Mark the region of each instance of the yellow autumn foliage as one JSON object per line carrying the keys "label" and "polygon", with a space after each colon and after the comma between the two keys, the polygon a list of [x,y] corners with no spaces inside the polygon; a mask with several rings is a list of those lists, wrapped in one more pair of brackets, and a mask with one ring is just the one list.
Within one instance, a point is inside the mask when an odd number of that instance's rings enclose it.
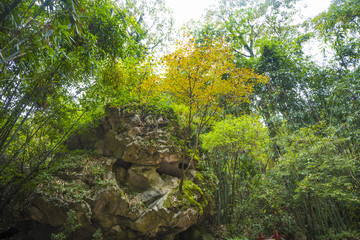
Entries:
{"label": "yellow autumn foliage", "polygon": [[221,97],[227,97],[227,99],[246,100],[248,95],[253,92],[253,88],[254,84],[268,82],[268,77],[256,74],[253,70],[246,68],[240,68],[236,67],[234,56],[231,52],[230,47],[227,43],[220,38],[215,41],[207,40],[201,43],[197,43],[193,37],[186,33],[184,38],[178,42],[176,50],[162,58],[162,63],[164,68],[164,72],[160,79],[150,79],[156,82],[159,91],[165,92],[173,96],[175,100],[186,105],[193,109],[212,108],[217,106]]}
{"label": "yellow autumn foliage", "polygon": [[130,95],[135,96],[139,103],[145,103],[149,102],[152,98],[156,97],[157,91],[156,89],[157,85],[157,76],[155,73],[154,66],[155,64],[150,60],[152,59],[147,59],[134,68],[130,75],[133,85],[132,83]]}

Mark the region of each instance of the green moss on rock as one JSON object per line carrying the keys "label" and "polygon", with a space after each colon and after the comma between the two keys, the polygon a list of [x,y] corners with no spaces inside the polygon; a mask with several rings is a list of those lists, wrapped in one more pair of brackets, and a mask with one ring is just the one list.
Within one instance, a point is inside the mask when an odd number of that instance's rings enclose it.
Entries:
{"label": "green moss on rock", "polygon": [[[190,181],[186,180],[187,181],[184,181],[183,189],[184,197],[189,201],[191,205],[197,206],[200,211],[200,215],[204,214],[203,213],[203,206],[204,208],[207,204],[207,201],[202,190],[194,183]],[[195,198],[198,197],[198,199]],[[197,191],[197,195],[196,193]]]}
{"label": "green moss on rock", "polygon": [[201,184],[205,183],[204,182],[204,178],[202,174],[198,171],[196,171],[195,174],[195,182]]}
{"label": "green moss on rock", "polygon": [[208,203],[202,190],[194,183],[186,179],[183,183],[183,193],[179,193],[177,189],[171,192],[168,196],[164,202],[164,207],[169,208],[183,208],[194,207],[198,209],[201,216],[203,213],[203,209]]}
{"label": "green moss on rock", "polygon": [[218,180],[215,174],[211,171],[208,171],[205,170],[201,171],[196,171],[195,176],[194,182],[203,190],[204,195],[206,199],[212,199],[214,198],[214,194],[217,187],[217,184]]}

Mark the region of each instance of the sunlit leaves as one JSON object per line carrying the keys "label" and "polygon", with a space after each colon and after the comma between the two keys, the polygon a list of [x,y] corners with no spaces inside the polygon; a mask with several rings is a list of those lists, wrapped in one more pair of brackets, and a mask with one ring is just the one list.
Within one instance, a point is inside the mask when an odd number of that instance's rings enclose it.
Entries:
{"label": "sunlit leaves", "polygon": [[267,130],[260,121],[259,117],[257,117],[246,115],[244,115],[238,118],[229,118],[215,123],[213,130],[208,133],[201,135],[202,147],[215,154],[224,154],[225,152],[235,158],[237,154],[244,154],[252,156],[254,160],[265,164],[267,161],[266,149],[269,142],[269,138]]}
{"label": "sunlit leaves", "polygon": [[106,61],[104,65],[101,70],[101,77],[100,75],[101,82],[103,87],[107,87],[112,89],[116,91],[118,91],[126,85],[129,77],[129,73],[127,71],[125,64],[120,60],[109,60],[111,61]]}
{"label": "sunlit leaves", "polygon": [[163,58],[164,71],[163,78],[158,80],[160,89],[174,97],[178,101],[185,104],[189,107],[192,107],[200,109],[204,107],[214,107],[220,103],[220,97],[227,96],[231,98],[246,100],[248,94],[252,92],[254,84],[263,82],[267,82],[267,78],[256,74],[251,70],[246,68],[238,69],[234,62],[234,57],[231,53],[229,46],[221,39],[214,41],[209,40],[201,43],[196,43],[194,38],[188,35],[183,39],[178,41],[177,49],[172,53]]}

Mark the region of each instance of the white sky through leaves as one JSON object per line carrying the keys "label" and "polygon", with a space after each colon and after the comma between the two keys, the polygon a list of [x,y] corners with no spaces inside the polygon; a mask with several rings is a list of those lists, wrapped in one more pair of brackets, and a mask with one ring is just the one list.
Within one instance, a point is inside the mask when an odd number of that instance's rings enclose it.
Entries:
{"label": "white sky through leaves", "polygon": [[[216,4],[219,0],[165,0],[166,6],[173,10],[174,14],[175,22],[175,27],[178,28],[187,23],[190,19],[199,20],[205,12],[205,10],[211,6]],[[331,0],[303,0],[301,5],[306,5],[307,7],[302,9],[302,15],[306,18],[312,17],[327,9],[329,6]]]}

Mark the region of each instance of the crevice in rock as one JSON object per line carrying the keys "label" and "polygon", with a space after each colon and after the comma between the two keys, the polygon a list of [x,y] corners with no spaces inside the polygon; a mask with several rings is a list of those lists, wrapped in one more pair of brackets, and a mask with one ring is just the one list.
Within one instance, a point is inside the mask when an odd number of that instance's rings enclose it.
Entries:
{"label": "crevice in rock", "polygon": [[44,216],[49,217],[40,207],[35,204],[30,205],[32,206],[39,210]]}
{"label": "crevice in rock", "polygon": [[12,237],[20,232],[17,228],[13,227],[11,227],[6,230],[5,231],[1,231],[0,235],[0,239],[10,239],[8,238]]}
{"label": "crevice in rock", "polygon": [[127,162],[121,159],[117,159],[117,160],[114,165],[116,167],[122,167],[126,169],[127,171],[133,164],[134,163]]}
{"label": "crevice in rock", "polygon": [[205,239],[203,238],[206,233],[203,231],[201,231],[202,229],[195,225],[194,225],[183,231],[175,235],[174,240],[198,240]]}
{"label": "crevice in rock", "polygon": [[161,171],[160,168],[156,168],[156,171],[160,176],[164,174],[165,173]]}
{"label": "crevice in rock", "polygon": [[[178,166],[179,169],[183,169],[183,164],[181,163],[179,163]],[[189,164],[185,163],[184,164],[184,169],[186,170],[189,166]]]}
{"label": "crevice in rock", "polygon": [[[51,239],[51,235],[54,233],[58,233],[59,229],[48,224],[32,221],[26,220],[28,221],[23,221],[18,223],[16,226],[17,230],[20,232],[13,236],[13,239],[40,239],[38,240],[45,239]],[[21,238],[17,238],[17,234],[21,234]]]}
{"label": "crevice in rock", "polygon": [[156,169],[156,172],[159,173],[160,176],[164,174],[171,176],[180,178],[182,173],[182,170],[178,168],[178,164],[176,163],[171,163],[164,161],[160,164],[160,167]]}

